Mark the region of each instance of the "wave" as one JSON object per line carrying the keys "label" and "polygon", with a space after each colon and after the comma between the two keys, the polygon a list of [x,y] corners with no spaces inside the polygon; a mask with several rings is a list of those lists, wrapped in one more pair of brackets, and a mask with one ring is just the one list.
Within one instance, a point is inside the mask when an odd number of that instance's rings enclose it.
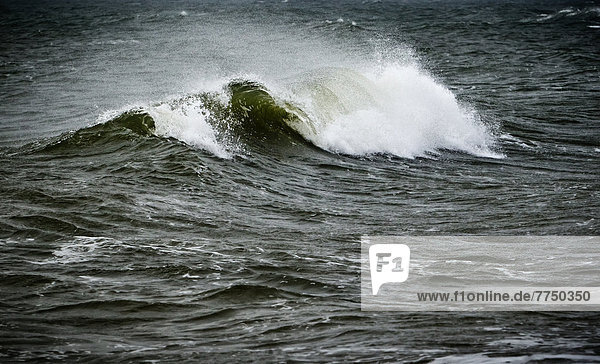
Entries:
{"label": "wave", "polygon": [[597,20],[600,16],[600,7],[596,6],[579,8],[571,7],[567,7],[556,11],[552,13],[543,13],[539,14],[537,18],[533,19],[528,19],[525,21],[534,21],[543,23],[557,21],[563,19],[570,19],[587,21],[593,21]]}
{"label": "wave", "polygon": [[409,158],[436,154],[443,150],[454,150],[484,157],[501,158],[501,154],[494,151],[496,138],[473,110],[461,105],[451,91],[415,66],[393,64],[365,72],[342,68],[331,68],[310,72],[290,81],[270,84],[249,77],[232,79],[213,90],[207,90],[162,102],[134,108],[105,117],[99,124],[80,130],[61,139],[62,144],[98,143],[113,138],[160,137],[175,139],[223,158],[246,154],[251,150],[290,146],[314,146],[329,152],[355,156],[383,154]]}
{"label": "wave", "polygon": [[314,26],[316,28],[320,28],[334,30],[338,30],[343,29],[353,31],[357,30],[364,31],[372,31],[372,29],[359,25],[356,21],[350,20],[345,20],[342,18],[338,18],[336,21],[328,19]]}

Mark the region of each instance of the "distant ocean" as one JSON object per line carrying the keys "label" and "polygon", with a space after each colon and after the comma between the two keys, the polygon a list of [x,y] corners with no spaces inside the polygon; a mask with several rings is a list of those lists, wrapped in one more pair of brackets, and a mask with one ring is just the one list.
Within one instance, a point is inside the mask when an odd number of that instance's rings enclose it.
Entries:
{"label": "distant ocean", "polygon": [[439,0],[373,1],[226,0],[194,1],[0,1],[0,361],[133,361],[430,362],[600,361],[600,313],[438,313],[360,312],[360,238],[365,235],[600,235],[600,3],[596,1]]}

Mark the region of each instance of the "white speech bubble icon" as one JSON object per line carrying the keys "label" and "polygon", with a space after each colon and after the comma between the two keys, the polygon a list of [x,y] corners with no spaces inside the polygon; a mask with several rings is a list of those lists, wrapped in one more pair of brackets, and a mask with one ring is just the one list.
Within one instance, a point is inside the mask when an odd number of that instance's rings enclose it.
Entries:
{"label": "white speech bubble icon", "polygon": [[374,244],[369,247],[369,257],[371,277],[372,294],[376,296],[380,288],[384,283],[395,282],[403,282],[407,280],[409,271],[410,255],[410,250],[408,246],[404,244]]}

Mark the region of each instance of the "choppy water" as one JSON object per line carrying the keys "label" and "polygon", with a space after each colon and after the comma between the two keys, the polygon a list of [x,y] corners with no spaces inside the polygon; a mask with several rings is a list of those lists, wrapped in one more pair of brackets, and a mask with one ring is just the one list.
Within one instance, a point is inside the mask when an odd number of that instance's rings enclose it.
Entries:
{"label": "choppy water", "polygon": [[599,315],[588,313],[405,314],[360,312],[360,235],[473,235],[599,235],[600,203],[598,176],[600,156],[600,3],[593,1],[260,1],[196,1],[192,2],[42,1],[0,2],[0,360],[213,360],[344,361],[456,361],[599,360]]}

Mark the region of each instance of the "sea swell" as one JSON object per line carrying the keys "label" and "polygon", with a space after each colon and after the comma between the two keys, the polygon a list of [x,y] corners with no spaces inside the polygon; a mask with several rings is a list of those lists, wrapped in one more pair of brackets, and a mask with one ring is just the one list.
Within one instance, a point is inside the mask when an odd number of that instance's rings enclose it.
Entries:
{"label": "sea swell", "polygon": [[462,152],[482,157],[503,158],[502,154],[497,151],[493,128],[485,124],[474,110],[460,103],[451,91],[414,65],[387,64],[375,70],[361,71],[344,68],[325,68],[304,74],[290,81],[271,84],[249,77],[235,77],[223,82],[215,90],[204,90],[165,101],[108,113],[95,125],[65,134],[45,146],[44,150],[61,149],[65,147],[109,143],[116,140],[133,140],[150,137],[171,138],[221,158],[245,157],[254,152],[267,153],[274,148],[304,147],[320,149],[327,152],[359,157],[381,154],[405,158],[432,156],[446,150]]}

